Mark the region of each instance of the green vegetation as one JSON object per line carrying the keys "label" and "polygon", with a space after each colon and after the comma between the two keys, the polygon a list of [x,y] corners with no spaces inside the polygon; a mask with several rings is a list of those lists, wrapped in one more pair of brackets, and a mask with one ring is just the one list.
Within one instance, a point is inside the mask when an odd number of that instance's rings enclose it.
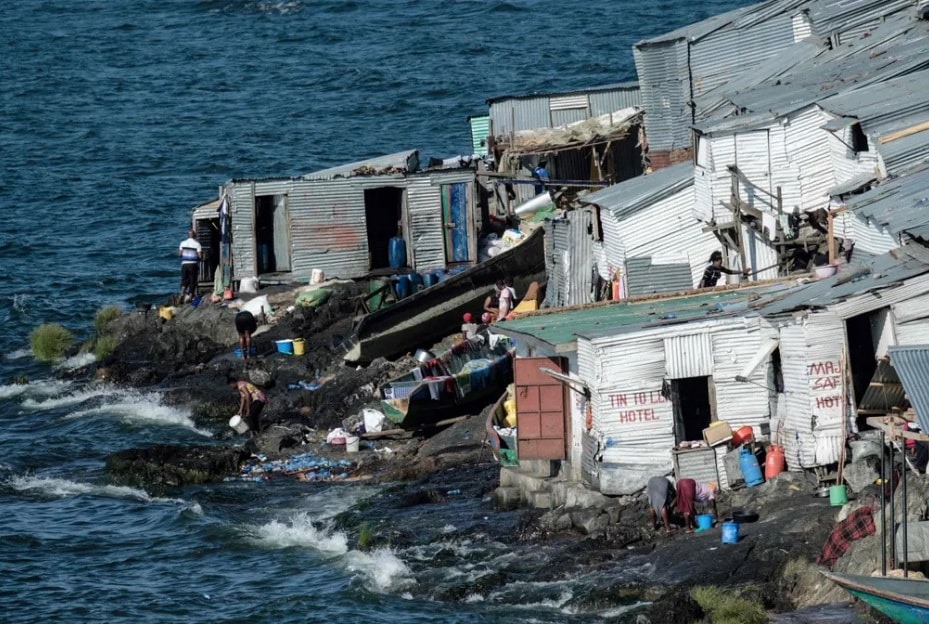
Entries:
{"label": "green vegetation", "polygon": [[30,345],[36,360],[48,362],[60,358],[73,342],[73,335],[62,326],[57,324],[42,324],[30,333]]}
{"label": "green vegetation", "polygon": [[362,523],[359,529],[359,533],[357,541],[357,545],[358,549],[364,551],[370,546],[373,540],[374,536],[373,530],[371,528],[367,523]]}
{"label": "green vegetation", "polygon": [[118,344],[118,341],[116,337],[111,335],[102,335],[95,338],[94,353],[97,361],[101,361],[112,354]]}
{"label": "green vegetation", "polygon": [[725,590],[715,586],[700,586],[692,589],[690,593],[692,597],[705,613],[709,614],[709,621],[713,624],[763,624],[766,620],[765,610],[761,604],[742,595],[741,591],[733,589]]}
{"label": "green vegetation", "polygon": [[107,326],[114,320],[118,318],[122,315],[122,311],[120,307],[113,305],[102,308],[96,312],[93,322],[94,329],[97,335],[100,336],[104,335]]}

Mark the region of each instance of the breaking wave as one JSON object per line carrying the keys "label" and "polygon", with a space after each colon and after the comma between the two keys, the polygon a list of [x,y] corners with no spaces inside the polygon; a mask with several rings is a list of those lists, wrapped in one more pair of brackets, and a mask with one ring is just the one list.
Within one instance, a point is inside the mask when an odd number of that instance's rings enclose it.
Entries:
{"label": "breaking wave", "polygon": [[196,427],[189,409],[173,406],[168,406],[161,403],[159,394],[153,393],[145,393],[130,391],[120,391],[112,396],[113,400],[105,402],[94,407],[72,412],[67,418],[81,418],[100,415],[112,415],[129,424],[154,424],[166,426],[180,426],[191,430],[205,437],[213,437],[210,431],[200,429]]}
{"label": "breaking wave", "polygon": [[168,502],[177,504],[188,505],[183,499],[153,497],[141,489],[126,486],[104,485],[99,485],[52,477],[26,476],[18,476],[10,479],[9,484],[14,490],[25,493],[35,493],[47,496],[63,498],[86,495],[133,500],[144,502]]}

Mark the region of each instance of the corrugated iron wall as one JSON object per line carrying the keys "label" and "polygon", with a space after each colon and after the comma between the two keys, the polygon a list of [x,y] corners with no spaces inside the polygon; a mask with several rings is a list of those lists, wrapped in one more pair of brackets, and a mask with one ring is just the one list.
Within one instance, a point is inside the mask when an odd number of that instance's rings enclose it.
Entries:
{"label": "corrugated iron wall", "polygon": [[916,345],[929,344],[929,294],[911,298],[893,305],[892,309],[895,322],[896,344],[901,345]]}
{"label": "corrugated iron wall", "polygon": [[810,392],[807,372],[806,339],[802,318],[796,318],[786,321],[779,329],[779,350],[782,364],[783,392],[777,394],[778,410],[781,420],[772,427],[772,440],[784,446],[787,465],[792,470],[798,470],[806,466],[811,466],[815,458],[815,448],[811,434],[811,424],[809,416],[809,400]]}
{"label": "corrugated iron wall", "polygon": [[470,118],[470,122],[473,153],[482,156],[488,154],[486,140],[490,133],[490,120],[489,116],[476,116]]}
{"label": "corrugated iron wall", "polygon": [[410,241],[409,257],[415,270],[422,271],[429,269],[445,267],[445,245],[441,197],[441,187],[428,176],[414,176],[409,178],[407,187],[410,230],[408,237]]}
{"label": "corrugated iron wall", "polygon": [[254,217],[253,182],[241,182],[228,184],[227,191],[230,201],[233,271],[233,279],[255,276],[257,269],[255,262]]}
{"label": "corrugated iron wall", "polygon": [[627,257],[625,268],[626,280],[629,296],[638,296],[656,293],[681,291],[691,289],[694,285],[691,279],[691,268],[689,264],[683,263],[654,264],[651,257]]}
{"label": "corrugated iron wall", "polygon": [[686,39],[682,38],[674,41],[651,43],[633,46],[633,54],[639,82],[642,105],[646,112],[645,118],[646,132],[651,150],[660,151],[688,148],[690,144],[690,128],[692,117],[688,103],[691,97],[689,80],[688,45]]}
{"label": "corrugated iron wall", "polygon": [[[327,278],[339,277],[348,279],[365,275],[369,267],[364,198],[364,187],[361,179],[317,181],[296,181],[290,202],[293,249],[293,277],[298,280],[308,279],[313,269],[322,269]],[[393,185],[381,180],[378,186],[389,186]]]}
{"label": "corrugated iron wall", "polygon": [[593,116],[604,115],[633,106],[641,106],[640,88],[633,83],[628,83],[603,90],[581,91],[568,94],[544,94],[533,97],[508,98],[491,102],[489,109],[490,126],[495,136],[503,136],[524,130],[552,127],[583,120]]}
{"label": "corrugated iron wall", "polygon": [[590,92],[589,97],[590,107],[592,116],[597,116],[604,115],[630,107],[637,107],[641,106],[641,96],[639,86],[630,86],[607,91]]}
{"label": "corrugated iron wall", "polygon": [[880,255],[901,246],[894,236],[873,224],[868,223],[866,219],[846,211],[835,215],[833,219],[834,236],[855,242],[855,250],[875,255]]}
{"label": "corrugated iron wall", "polygon": [[665,363],[665,373],[668,378],[675,379],[694,377],[709,376],[713,375],[713,346],[710,333],[705,331],[700,333],[664,337]]}
{"label": "corrugated iron wall", "polygon": [[[791,116],[786,132],[784,149],[793,166],[799,173],[799,182],[801,199],[800,210],[807,211],[827,207],[829,201],[828,190],[837,184],[833,166],[827,132],[820,128],[827,120],[818,108],[812,107]],[[787,186],[795,181],[785,179],[781,186]]]}
{"label": "corrugated iron wall", "polygon": [[777,331],[767,321],[757,318],[743,319],[743,324],[729,323],[712,332],[713,377],[715,392],[716,419],[728,422],[734,430],[743,425],[753,426],[756,436],[761,434],[761,424],[771,422],[771,400],[774,390],[770,373],[771,365],[770,357],[759,366],[745,383],[735,379],[761,349],[777,336]]}
{"label": "corrugated iron wall", "polygon": [[551,127],[551,120],[548,96],[540,96],[535,98],[519,99],[510,99],[491,103],[489,110],[491,126],[495,136],[504,136],[521,130]]}
{"label": "corrugated iron wall", "polygon": [[590,230],[592,219],[590,208],[567,212],[564,218],[547,220],[545,224],[546,232],[546,241],[551,241],[550,251],[546,255],[548,283],[546,290],[546,302],[553,307],[576,305],[592,302],[593,273],[596,268],[596,262]]}

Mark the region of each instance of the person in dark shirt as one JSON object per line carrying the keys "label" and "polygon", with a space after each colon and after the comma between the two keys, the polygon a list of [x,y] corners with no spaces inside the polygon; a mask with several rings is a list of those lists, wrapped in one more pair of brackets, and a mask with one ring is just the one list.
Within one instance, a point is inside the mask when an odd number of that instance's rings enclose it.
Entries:
{"label": "person in dark shirt", "polygon": [[732,270],[722,266],[722,253],[719,251],[714,251],[711,255],[709,261],[709,265],[705,270],[698,288],[711,288],[716,286],[718,280],[723,273],[731,275],[740,273],[746,276],[751,272],[747,269],[740,271]]}

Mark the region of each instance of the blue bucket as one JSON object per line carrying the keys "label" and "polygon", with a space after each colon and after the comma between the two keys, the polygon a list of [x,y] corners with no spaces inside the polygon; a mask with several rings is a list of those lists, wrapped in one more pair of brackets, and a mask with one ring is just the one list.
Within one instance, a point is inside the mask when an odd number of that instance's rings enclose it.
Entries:
{"label": "blue bucket", "polygon": [[697,514],[696,517],[696,524],[698,530],[706,530],[712,528],[713,522],[713,516],[710,514]]}
{"label": "blue bucket", "polygon": [[435,273],[423,273],[422,276],[423,282],[423,286],[426,288],[433,286],[438,283],[439,279]]}
{"label": "blue bucket", "polygon": [[724,522],[722,525],[722,543],[727,544],[731,544],[738,543],[739,539],[739,524],[735,522]]}

